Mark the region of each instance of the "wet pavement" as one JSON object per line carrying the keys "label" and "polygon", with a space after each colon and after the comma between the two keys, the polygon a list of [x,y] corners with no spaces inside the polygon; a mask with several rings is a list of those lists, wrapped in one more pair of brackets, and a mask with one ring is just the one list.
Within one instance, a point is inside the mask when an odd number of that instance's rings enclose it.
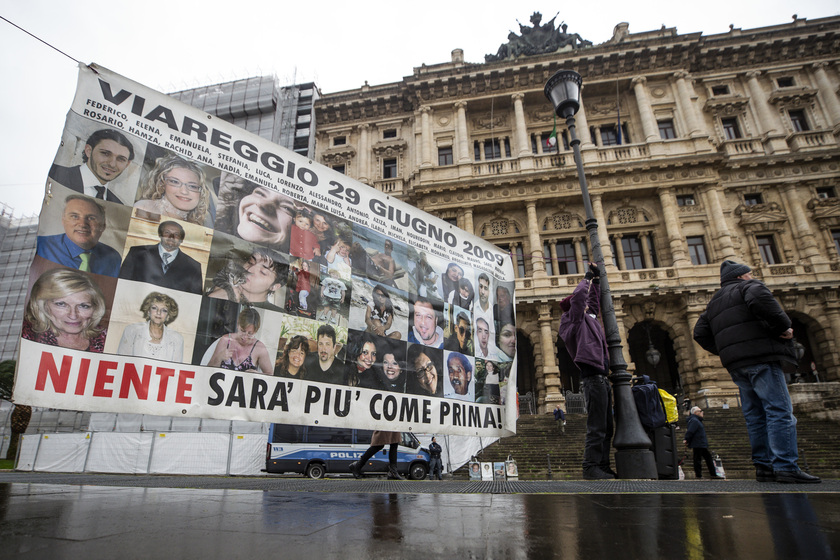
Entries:
{"label": "wet pavement", "polygon": [[204,477],[21,473],[0,471],[0,558],[30,559],[232,558],[437,558],[661,558],[816,559],[840,557],[840,481],[830,480],[818,485],[760,484],[754,481],[516,481],[498,482],[438,481],[399,482],[379,478],[314,480],[278,477]]}

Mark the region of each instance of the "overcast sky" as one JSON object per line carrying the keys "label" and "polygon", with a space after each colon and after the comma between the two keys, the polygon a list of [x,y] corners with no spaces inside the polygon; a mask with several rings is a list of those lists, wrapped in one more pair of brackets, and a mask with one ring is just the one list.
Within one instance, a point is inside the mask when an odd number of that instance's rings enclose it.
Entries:
{"label": "overcast sky", "polygon": [[[326,0],[299,2],[236,0],[105,2],[70,0],[0,0],[0,15],[83,63],[94,62],[150,87],[167,92],[261,74],[276,74],[284,84],[314,80],[324,94],[360,87],[366,81],[373,85],[399,81],[421,65],[448,62],[454,48],[463,48],[466,62],[483,62],[485,54],[495,53],[511,29],[518,32],[517,20],[528,26],[531,12],[541,11],[544,23],[559,12],[556,22],[566,21],[569,31],[598,44],[609,40],[617,22],[629,22],[631,33],[657,29],[663,25],[676,28],[680,34],[699,32],[709,35],[727,32],[730,24],[743,29],[791,23],[793,13],[810,20],[840,14],[838,0],[707,0],[700,2],[606,0],[583,2],[438,1],[408,2],[369,0],[357,2]],[[0,67],[4,80],[0,92],[0,201],[14,208],[16,216],[38,214],[48,169],[57,149],[65,119],[75,91],[77,63],[0,20]]]}

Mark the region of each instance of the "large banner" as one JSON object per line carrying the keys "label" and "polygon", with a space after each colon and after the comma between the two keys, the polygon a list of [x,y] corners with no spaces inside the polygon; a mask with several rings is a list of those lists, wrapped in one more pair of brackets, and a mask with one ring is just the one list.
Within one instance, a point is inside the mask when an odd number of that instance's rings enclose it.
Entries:
{"label": "large banner", "polygon": [[237,127],[95,65],[81,67],[76,95],[48,181],[30,282],[14,394],[17,403],[57,408],[500,437],[516,432],[516,341],[513,268],[509,255],[485,241],[398,200]]}

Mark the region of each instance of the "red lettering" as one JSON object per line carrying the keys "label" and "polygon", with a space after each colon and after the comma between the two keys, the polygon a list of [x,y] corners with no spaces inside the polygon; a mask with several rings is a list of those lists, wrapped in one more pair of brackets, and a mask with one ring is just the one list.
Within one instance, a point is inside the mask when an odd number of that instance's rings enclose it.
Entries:
{"label": "red lettering", "polygon": [[166,395],[168,383],[169,378],[175,375],[175,370],[170,368],[157,368],[156,373],[160,378],[159,389],[157,399],[160,402],[165,402]]}
{"label": "red lettering", "polygon": [[75,392],[76,395],[84,395],[85,387],[89,369],[90,365],[90,359],[84,357],[81,361],[79,373],[77,380]]}
{"label": "red lettering", "polygon": [[195,376],[195,372],[191,371],[180,371],[179,373],[176,397],[175,401],[180,404],[191,404],[191,397],[185,393],[192,391],[192,383],[190,382]]}
{"label": "red lettering", "polygon": [[142,381],[133,363],[126,363],[119,394],[119,398],[124,399],[128,398],[130,390],[133,386],[135,393],[140,400],[146,400],[148,396],[149,385],[151,377],[152,365],[144,365],[143,370]]}
{"label": "red lettering", "polygon": [[53,354],[49,352],[42,352],[41,360],[39,366],[36,382],[35,389],[39,391],[44,391],[48,375],[54,389],[58,393],[65,393],[70,374],[70,368],[72,364],[72,357],[66,355],[62,358],[61,371],[58,370],[55,363]]}
{"label": "red lettering", "polygon": [[114,375],[109,373],[109,371],[118,367],[118,363],[110,361],[101,361],[98,366],[94,388],[93,396],[98,397],[111,397],[113,392],[111,389],[106,389],[106,384],[109,385],[114,382]]}

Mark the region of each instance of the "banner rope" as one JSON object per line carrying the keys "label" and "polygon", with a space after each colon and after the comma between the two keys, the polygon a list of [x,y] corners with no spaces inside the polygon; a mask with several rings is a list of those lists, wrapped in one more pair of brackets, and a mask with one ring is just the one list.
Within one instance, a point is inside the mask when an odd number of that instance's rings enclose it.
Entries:
{"label": "banner rope", "polygon": [[78,64],[81,64],[81,62],[68,54],[23,28],[12,22],[6,18],[0,15],[0,19],[6,22],[27,34],[51,48],[63,55],[72,60]]}

